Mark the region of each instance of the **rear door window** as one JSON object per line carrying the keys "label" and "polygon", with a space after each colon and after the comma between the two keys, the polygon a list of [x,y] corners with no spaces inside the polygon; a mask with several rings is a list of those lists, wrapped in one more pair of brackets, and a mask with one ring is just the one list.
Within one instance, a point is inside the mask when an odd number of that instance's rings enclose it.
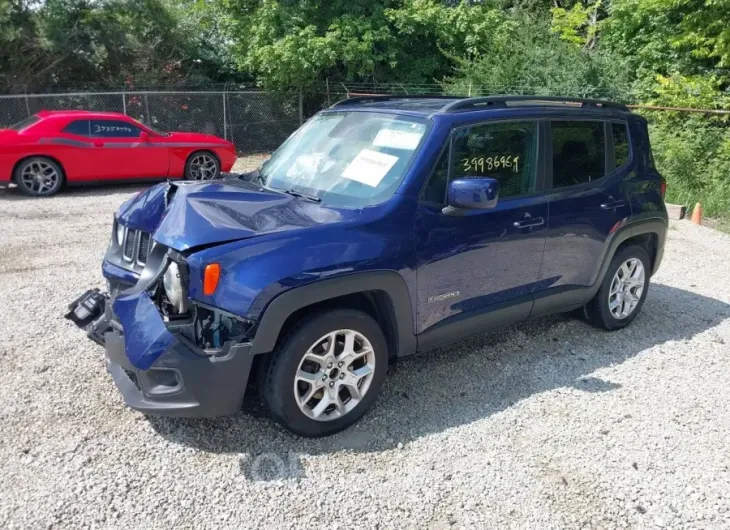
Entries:
{"label": "rear door window", "polygon": [[90,136],[90,125],[89,120],[75,120],[66,126],[63,130],[64,133],[72,134],[86,137]]}
{"label": "rear door window", "polygon": [[139,138],[141,131],[141,129],[125,121],[119,120],[90,120],[90,133],[92,137],[111,138]]}
{"label": "rear door window", "polygon": [[605,175],[606,167],[605,132],[604,122],[598,121],[554,121],[551,123],[553,170],[553,188],[560,188],[588,183],[600,179]]}

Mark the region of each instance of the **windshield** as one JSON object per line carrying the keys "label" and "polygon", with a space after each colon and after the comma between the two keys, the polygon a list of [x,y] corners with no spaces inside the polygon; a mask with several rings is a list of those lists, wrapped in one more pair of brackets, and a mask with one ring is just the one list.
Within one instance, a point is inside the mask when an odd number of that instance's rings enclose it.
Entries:
{"label": "windshield", "polygon": [[259,179],[263,185],[270,188],[303,193],[317,198],[330,205],[353,208],[359,208],[385,201],[395,192],[419,147],[428,127],[428,120],[373,112],[351,112],[324,112],[315,116],[290,137],[261,168]]}
{"label": "windshield", "polygon": [[17,123],[11,126],[10,129],[17,131],[21,131],[29,127],[39,121],[39,117],[32,115]]}

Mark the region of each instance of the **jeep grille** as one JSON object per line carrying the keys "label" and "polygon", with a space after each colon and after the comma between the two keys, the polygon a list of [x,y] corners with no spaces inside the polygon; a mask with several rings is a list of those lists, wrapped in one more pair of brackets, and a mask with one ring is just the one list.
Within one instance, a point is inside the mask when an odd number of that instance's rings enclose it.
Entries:
{"label": "jeep grille", "polygon": [[147,261],[150,249],[150,240],[151,238],[150,233],[139,230],[127,229],[125,235],[125,239],[122,247],[123,249],[123,256],[128,261],[135,261],[140,264],[144,265]]}

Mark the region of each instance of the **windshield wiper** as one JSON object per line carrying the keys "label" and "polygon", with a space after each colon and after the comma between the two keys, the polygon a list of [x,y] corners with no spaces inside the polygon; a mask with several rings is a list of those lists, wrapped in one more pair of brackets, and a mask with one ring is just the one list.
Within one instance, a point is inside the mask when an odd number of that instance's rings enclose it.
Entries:
{"label": "windshield wiper", "polygon": [[321,202],[321,198],[315,195],[309,194],[291,188],[286,190],[279,190],[295,197],[306,199],[317,203]]}

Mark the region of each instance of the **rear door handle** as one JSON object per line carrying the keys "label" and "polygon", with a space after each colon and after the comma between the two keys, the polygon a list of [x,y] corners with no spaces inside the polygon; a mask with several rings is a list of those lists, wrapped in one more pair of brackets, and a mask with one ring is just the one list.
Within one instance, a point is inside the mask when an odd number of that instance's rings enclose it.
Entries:
{"label": "rear door handle", "polygon": [[519,221],[513,223],[516,228],[528,228],[540,226],[544,224],[544,220],[543,217],[539,217],[535,218],[529,218]]}
{"label": "rear door handle", "polygon": [[601,209],[608,210],[610,210],[622,207],[626,205],[626,201],[622,201],[621,200],[617,201],[613,201],[605,203],[600,204]]}

